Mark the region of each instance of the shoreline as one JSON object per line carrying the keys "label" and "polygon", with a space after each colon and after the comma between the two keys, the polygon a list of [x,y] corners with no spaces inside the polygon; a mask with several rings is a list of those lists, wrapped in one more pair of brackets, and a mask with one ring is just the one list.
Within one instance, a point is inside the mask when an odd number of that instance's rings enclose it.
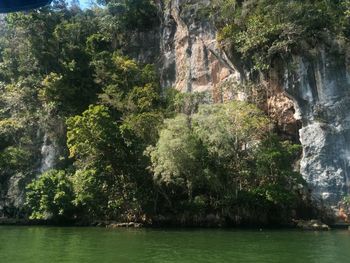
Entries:
{"label": "shoreline", "polygon": [[[335,223],[327,225],[317,220],[299,220],[303,222],[304,226],[296,223],[291,222],[290,224],[255,224],[223,225],[177,224],[145,224],[134,222],[101,221],[96,221],[91,223],[74,221],[59,222],[51,220],[32,220],[24,219],[4,218],[0,218],[0,226],[32,226],[65,227],[86,227],[97,228],[120,229],[138,229],[142,228],[147,229],[242,229],[267,230],[274,230],[278,229],[285,230],[292,230],[290,229],[305,231],[319,231],[342,230],[350,230],[350,223]],[[317,225],[312,226],[317,221]]]}

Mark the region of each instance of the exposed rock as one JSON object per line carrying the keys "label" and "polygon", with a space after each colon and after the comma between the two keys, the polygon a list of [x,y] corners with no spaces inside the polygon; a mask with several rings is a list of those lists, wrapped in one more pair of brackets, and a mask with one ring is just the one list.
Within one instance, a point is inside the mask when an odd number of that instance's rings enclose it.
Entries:
{"label": "exposed rock", "polygon": [[156,62],[159,56],[160,52],[160,35],[159,30],[161,30],[157,27],[150,30],[144,31],[140,31],[128,32],[128,41],[127,39],[128,45],[126,46],[122,46],[118,47],[126,54],[136,60],[144,63],[148,63],[152,64]]}
{"label": "exposed rock", "polygon": [[[309,51],[301,56],[296,56],[283,75],[271,75],[271,81],[268,85],[265,104],[266,110],[275,121],[279,130],[297,142],[300,138],[303,148],[300,171],[311,187],[316,197],[324,200],[331,205],[336,205],[342,197],[350,192],[350,119],[348,115],[350,102],[350,52],[347,44],[340,41],[330,40],[325,47],[308,47]],[[209,0],[192,1],[188,0],[171,0],[167,1],[159,1],[163,16],[160,32],[160,60],[159,64],[163,87],[172,86],[181,91],[193,92],[198,91],[208,91],[212,93],[215,102],[231,99],[245,100],[248,94],[237,89],[243,76],[237,68],[230,61],[217,42],[215,28],[208,19],[199,16],[203,8],[210,4]],[[284,67],[280,65],[279,70]]]}
{"label": "exposed rock", "polygon": [[27,180],[25,175],[21,173],[17,173],[10,178],[5,186],[1,186],[4,190],[0,189],[1,190],[0,197],[0,216],[6,216],[15,217],[19,216],[19,212],[16,208],[23,206],[25,200],[25,196],[24,189],[26,184],[28,180]]}
{"label": "exposed rock", "polygon": [[[310,51],[302,56],[295,57],[293,62],[285,72],[283,76],[272,74],[266,89],[265,109],[274,120],[279,130],[288,137],[296,141],[300,140],[303,146],[303,157],[301,161],[301,172],[314,191],[315,196],[319,197],[334,206],[342,197],[350,192],[350,120],[348,116],[350,97],[350,54],[348,44],[330,40],[327,46],[315,48],[309,47]],[[208,91],[212,93],[215,102],[223,101],[231,99],[246,100],[248,95],[238,88],[244,75],[237,67],[239,61],[232,62],[220,47],[216,39],[216,30],[214,26],[205,16],[201,18],[201,11],[210,4],[210,0],[193,1],[189,0],[173,0],[163,1],[159,0],[158,3],[162,17],[159,38],[160,59],[158,64],[163,87],[174,87],[179,90],[188,92],[201,91]],[[284,67],[280,65],[279,70]]]}
{"label": "exposed rock", "polygon": [[313,189],[316,196],[320,197],[331,205],[336,205],[344,195],[348,194],[350,189],[350,91],[349,50],[346,50],[342,44],[338,42],[334,42],[331,47],[324,47],[311,50],[307,56],[301,57],[295,57],[294,61],[298,70],[294,72],[286,71],[285,82],[285,90],[293,97],[303,126],[300,132],[300,140],[303,146],[303,157],[301,161],[301,172]]}
{"label": "exposed rock", "polygon": [[269,97],[267,102],[269,115],[275,122],[278,128],[283,134],[288,136],[288,139],[292,139],[296,141],[299,139],[297,135],[300,128],[300,124],[298,120],[294,117],[295,109],[293,101],[289,98],[282,92],[278,92]]}
{"label": "exposed rock", "polygon": [[161,57],[160,68],[162,83],[162,87],[175,87],[177,90],[190,92],[199,91],[209,91],[219,96],[216,100],[222,100],[222,96],[221,92],[216,92],[222,82],[229,78],[235,78],[239,83],[240,75],[229,60],[224,52],[220,48],[216,38],[216,31],[214,25],[206,19],[197,19],[201,10],[211,3],[209,0],[194,1],[182,0],[172,0],[162,5],[163,19],[161,29]]}
{"label": "exposed rock", "polygon": [[140,223],[132,222],[128,222],[130,223],[111,223],[106,225],[106,228],[141,228],[143,225]]}
{"label": "exposed rock", "polygon": [[59,148],[57,144],[54,140],[50,139],[47,133],[45,133],[43,141],[43,144],[41,148],[41,152],[42,158],[40,168],[40,173],[43,173],[53,168],[57,160],[58,156],[58,150]]}
{"label": "exposed rock", "polygon": [[330,230],[330,227],[326,224],[325,224],[318,220],[311,220],[307,221],[303,220],[298,220],[296,221],[295,221],[297,228],[299,228],[303,230],[318,231],[326,231]]}
{"label": "exposed rock", "polygon": [[[301,127],[301,123],[296,113],[296,109],[294,101],[284,89],[280,82],[277,72],[272,72],[270,78],[269,83],[265,84],[266,85],[265,90],[267,91],[266,98],[266,106],[265,110],[275,123],[278,129],[278,132],[285,137],[294,141],[299,141],[299,130]],[[262,100],[263,95],[259,95]]]}

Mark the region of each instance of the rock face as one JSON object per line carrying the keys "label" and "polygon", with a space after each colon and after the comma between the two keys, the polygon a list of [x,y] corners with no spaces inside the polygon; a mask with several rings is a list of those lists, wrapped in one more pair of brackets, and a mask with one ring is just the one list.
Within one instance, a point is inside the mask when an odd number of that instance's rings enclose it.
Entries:
{"label": "rock face", "polygon": [[[267,84],[270,93],[266,97],[266,110],[284,133],[289,134],[289,138],[298,136],[303,146],[303,155],[299,169],[313,190],[313,194],[334,206],[342,197],[350,192],[350,117],[348,113],[350,109],[350,52],[346,45],[332,40],[326,46],[311,49],[307,54],[294,58],[293,65],[288,65],[293,69],[286,70],[284,76],[279,76],[277,80]],[[211,91],[215,102],[233,98],[244,99],[244,94],[228,93],[222,88],[226,85],[230,87],[240,85],[243,74],[236,69],[222,50],[216,40],[216,30],[206,17],[205,8],[210,4],[210,0],[193,1],[189,0],[168,0],[158,2],[161,12],[162,20],[160,28],[160,56],[159,65],[163,87],[174,87],[182,92]]]}
{"label": "rock face", "polygon": [[345,195],[349,194],[350,186],[350,92],[349,49],[343,44],[339,42],[332,42],[327,47],[323,47],[312,50],[305,57],[297,57],[293,60],[297,69],[292,73],[286,71],[285,82],[285,90],[294,98],[296,106],[298,109],[297,116],[301,119],[303,128],[300,131],[300,140],[303,146],[303,156],[301,162],[301,172],[313,189],[315,194],[319,196],[329,204],[334,206]]}
{"label": "rock face", "polygon": [[212,91],[215,100],[221,100],[220,84],[229,79],[240,82],[240,74],[234,68],[224,52],[220,49],[216,37],[216,31],[214,25],[208,21],[205,12],[206,8],[210,4],[210,0],[193,1],[185,0],[173,0],[169,1],[159,1],[159,5],[162,11],[162,18],[160,34],[160,73],[163,87],[173,87],[178,90],[186,92],[205,91]]}
{"label": "rock face", "polygon": [[43,173],[53,168],[57,159],[59,147],[55,141],[51,141],[47,133],[45,133],[43,141],[43,144],[41,148],[41,154],[42,158],[40,168],[40,173]]}
{"label": "rock face", "polygon": [[311,220],[307,221],[301,220],[299,220],[294,223],[296,223],[296,227],[302,230],[315,231],[326,231],[330,230],[330,227],[326,224],[325,224],[318,220]]}

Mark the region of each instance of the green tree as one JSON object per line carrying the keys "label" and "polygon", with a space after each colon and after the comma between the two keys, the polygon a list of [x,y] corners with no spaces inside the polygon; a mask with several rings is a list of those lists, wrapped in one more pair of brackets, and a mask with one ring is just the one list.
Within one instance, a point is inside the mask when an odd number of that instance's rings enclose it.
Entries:
{"label": "green tree", "polygon": [[117,158],[122,158],[125,154],[123,142],[116,121],[111,116],[107,107],[100,105],[95,106],[91,105],[88,110],[84,111],[83,114],[72,117],[67,120],[67,143],[70,153],[70,157],[75,158],[79,167],[83,168],[95,165],[98,167],[111,166],[117,173],[118,169],[117,167],[120,163]]}
{"label": "green tree", "polygon": [[258,194],[263,196],[267,200],[283,207],[286,206],[295,204],[300,197],[300,191],[306,184],[301,175],[293,169],[292,165],[298,158],[300,156],[301,146],[293,144],[287,141],[282,143],[276,136],[270,136],[261,144],[256,153],[256,173],[258,185],[254,186],[254,191]]}
{"label": "green tree", "polygon": [[193,134],[190,119],[185,115],[178,115],[177,117],[165,121],[165,126],[160,133],[160,137],[155,147],[149,147],[147,152],[151,159],[152,164],[151,168],[154,175],[155,181],[161,184],[179,186],[186,190],[189,199],[191,202],[194,185],[199,178],[202,169],[200,161],[200,146],[199,142]]}
{"label": "green tree", "polygon": [[51,170],[41,175],[40,178],[35,180],[27,186],[27,197],[26,204],[31,212],[30,219],[67,219],[71,218],[74,208],[72,201],[74,198],[73,189],[71,180],[65,171]]}
{"label": "green tree", "polygon": [[346,1],[332,0],[311,1],[267,0],[245,1],[217,0],[212,12],[215,21],[220,29],[220,34],[219,39],[229,43],[232,48],[231,52],[243,59],[245,66],[249,69],[264,71],[268,70],[276,60],[281,60],[287,62],[292,54],[301,54],[306,49],[311,48],[317,43],[323,43],[327,41],[327,37],[343,37],[348,38],[349,26],[349,21],[346,17]]}
{"label": "green tree", "polygon": [[[79,203],[86,201],[85,208],[92,213],[92,215],[98,214],[102,217],[117,217],[127,210],[132,200],[134,194],[132,176],[132,168],[128,162],[130,156],[125,143],[121,135],[118,124],[112,117],[107,107],[100,105],[95,106],[91,105],[81,116],[76,116],[72,117],[67,120],[67,142],[70,153],[70,157],[74,158],[75,167],[78,169],[74,177],[76,182],[81,182],[83,189],[87,191],[91,190],[94,192],[87,192],[83,193],[80,189],[77,201]],[[88,203],[82,196],[100,196]],[[96,184],[94,187],[89,187],[90,182]]]}
{"label": "green tree", "polygon": [[106,212],[105,209],[108,209],[108,193],[105,184],[101,179],[103,179],[97,173],[97,171],[92,169],[88,170],[77,170],[72,178],[73,187],[75,195],[75,198],[73,202],[77,207],[77,211],[81,211],[83,217],[89,217],[90,220],[102,215]]}
{"label": "green tree", "polygon": [[292,165],[299,156],[300,147],[287,142],[282,143],[274,136],[270,135],[270,122],[266,115],[255,106],[251,104],[236,101],[223,104],[205,105],[199,105],[198,112],[191,115],[178,114],[175,118],[166,120],[160,134],[157,145],[148,147],[146,153],[151,159],[151,170],[154,175],[154,179],[158,186],[158,191],[163,199],[160,203],[161,209],[175,213],[196,213],[196,208],[201,207],[200,211],[211,211],[230,218],[241,209],[247,209],[253,213],[264,213],[264,216],[269,216],[267,211],[274,210],[278,207],[288,210],[295,206],[297,202],[301,197],[300,191],[303,187],[303,181],[301,175],[293,170]]}
{"label": "green tree", "polygon": [[259,146],[259,142],[265,137],[269,130],[269,121],[265,114],[254,105],[243,102],[231,102],[226,104],[206,105],[199,106],[199,112],[193,115],[193,130],[204,146],[207,152],[208,166],[206,169],[214,192],[218,193],[222,196],[235,199],[240,191],[244,190],[249,184],[249,176],[253,173],[250,162],[254,159],[253,150]]}

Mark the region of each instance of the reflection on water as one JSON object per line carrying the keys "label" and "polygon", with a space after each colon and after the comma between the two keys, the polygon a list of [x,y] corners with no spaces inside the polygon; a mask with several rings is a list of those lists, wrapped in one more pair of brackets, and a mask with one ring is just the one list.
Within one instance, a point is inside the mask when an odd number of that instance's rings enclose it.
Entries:
{"label": "reflection on water", "polygon": [[233,230],[175,230],[125,229],[115,230],[95,228],[67,228],[45,227],[0,227],[0,263],[15,263],[19,262],[32,263],[49,263],[61,262],[74,263],[137,262],[147,263],[194,262],[310,262],[320,263],[329,262],[349,262],[350,254],[350,231],[310,232],[288,231],[261,231]]}

